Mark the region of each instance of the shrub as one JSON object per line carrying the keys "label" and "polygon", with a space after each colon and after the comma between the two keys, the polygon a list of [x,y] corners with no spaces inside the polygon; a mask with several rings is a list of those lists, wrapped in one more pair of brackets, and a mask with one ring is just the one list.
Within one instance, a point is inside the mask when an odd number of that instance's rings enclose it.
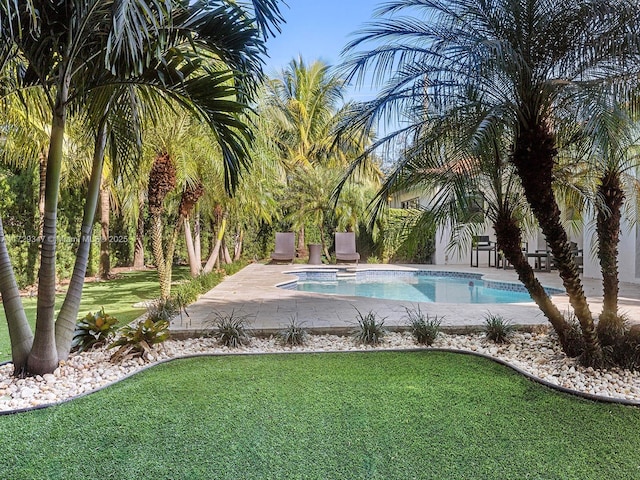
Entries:
{"label": "shrub", "polygon": [[500,315],[486,314],[484,328],[486,338],[496,343],[507,343],[512,335],[515,329],[514,325],[510,321],[506,320]]}
{"label": "shrub", "polygon": [[297,318],[294,316],[292,316],[289,322],[284,329],[279,332],[278,336],[280,341],[283,345],[296,346],[303,345],[306,341],[307,334],[306,330],[302,326],[302,324],[297,322]]}
{"label": "shrub", "polygon": [[367,264],[377,264],[381,263],[379,258],[378,257],[374,255],[375,256],[369,256],[367,259]]}
{"label": "shrub", "polygon": [[105,313],[103,308],[95,313],[89,313],[81,320],[77,322],[72,343],[71,348],[81,352],[91,348],[101,346],[106,344],[115,331],[115,325],[119,321],[115,318]]}
{"label": "shrub", "polygon": [[180,310],[179,303],[173,298],[166,299],[159,299],[147,308],[147,318],[152,320],[154,322],[163,321],[170,322],[171,320]]}
{"label": "shrub", "polygon": [[405,308],[409,326],[415,339],[418,344],[424,344],[431,346],[440,332],[440,328],[442,319],[437,316],[431,319],[427,313],[426,317],[421,311],[419,305],[415,309]]}
{"label": "shrub", "polygon": [[216,313],[216,319],[214,320],[215,330],[214,336],[220,344],[232,348],[236,348],[243,345],[247,345],[250,340],[250,336],[247,330],[247,315],[238,315],[233,311],[227,316]]}
{"label": "shrub", "polygon": [[145,320],[139,322],[136,326],[128,325],[119,330],[120,337],[108,347],[110,348],[121,347],[111,356],[111,361],[115,362],[137,357],[141,357],[147,359],[154,345],[161,343],[168,339],[170,335],[169,330],[169,322],[165,320],[154,321],[150,316]]}
{"label": "shrub", "polygon": [[386,333],[384,326],[384,322],[385,318],[378,319],[376,314],[372,311],[365,315],[363,315],[356,308],[357,314],[356,318],[358,325],[352,334],[357,343],[371,345],[375,345],[379,344]]}

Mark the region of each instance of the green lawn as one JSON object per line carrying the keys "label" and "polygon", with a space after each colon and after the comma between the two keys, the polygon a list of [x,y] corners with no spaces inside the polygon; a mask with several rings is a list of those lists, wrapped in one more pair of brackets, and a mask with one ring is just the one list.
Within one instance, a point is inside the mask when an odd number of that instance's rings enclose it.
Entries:
{"label": "green lawn", "polygon": [[182,479],[535,479],[640,479],[640,408],[592,403],[545,389],[488,360],[464,355],[433,352],[371,353],[249,356],[186,359],[159,366],[96,394],[53,408],[0,418],[0,449],[4,456],[2,478],[21,479],[115,478]]}
{"label": "green lawn", "polygon": [[[144,313],[145,308],[133,308],[133,304],[146,300],[157,298],[159,294],[159,287],[156,270],[152,270],[125,272],[114,280],[99,282],[85,283],[80,309],[80,317],[84,316],[89,312],[94,312],[104,306],[106,312],[116,317],[119,321],[119,325],[123,325],[133,320]],[[4,311],[0,307],[0,361],[11,360],[10,344]],[[29,320],[33,328],[35,324],[36,306],[36,299],[23,298],[23,303]],[[189,273],[188,268],[179,267],[174,270],[174,280],[179,280],[187,277]],[[64,295],[58,295],[56,303],[59,309],[64,299]]]}

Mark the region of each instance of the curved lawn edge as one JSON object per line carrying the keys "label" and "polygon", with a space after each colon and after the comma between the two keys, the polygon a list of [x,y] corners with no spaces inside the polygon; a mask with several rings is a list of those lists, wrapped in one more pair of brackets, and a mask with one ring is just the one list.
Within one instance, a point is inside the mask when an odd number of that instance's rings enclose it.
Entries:
{"label": "curved lawn edge", "polygon": [[[504,360],[485,354],[469,350],[445,348],[418,347],[402,349],[398,348],[390,349],[353,350],[349,351],[341,350],[330,350],[295,352],[291,351],[273,352],[246,352],[202,353],[185,355],[161,360],[145,366],[120,378],[93,390],[56,402],[41,404],[36,406],[17,409],[0,411],[0,416],[10,415],[29,412],[48,408],[68,403],[93,394],[99,392],[141,373],[157,366],[179,360],[208,357],[249,356],[282,355],[334,354],[365,354],[387,352],[401,353],[406,352],[439,352],[475,356],[489,360],[509,368],[515,372],[536,383],[559,392],[599,403],[614,404],[636,407],[640,407],[640,401],[596,395],[572,389],[551,383],[515,366]],[[3,365],[12,362],[2,362]]]}

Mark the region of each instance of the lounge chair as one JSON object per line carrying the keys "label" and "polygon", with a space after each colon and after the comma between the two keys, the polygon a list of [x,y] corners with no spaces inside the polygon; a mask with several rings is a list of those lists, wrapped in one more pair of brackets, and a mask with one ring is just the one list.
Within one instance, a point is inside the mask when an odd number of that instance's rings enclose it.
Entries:
{"label": "lounge chair", "polygon": [[295,232],[277,232],[275,238],[275,246],[274,251],[271,255],[271,259],[274,261],[287,262],[293,262],[296,255],[295,242]]}
{"label": "lounge chair", "polygon": [[[494,263],[497,267],[497,255],[496,242],[490,241],[489,236],[474,236],[472,240],[471,255],[470,267],[479,267],[479,251],[488,251],[488,266],[491,267],[491,257],[493,252],[494,259]],[[473,255],[475,250],[475,266],[474,264]]]}
{"label": "lounge chair", "polygon": [[354,232],[341,232],[343,233],[335,232],[335,249],[336,261],[354,262],[357,264],[360,258],[360,254],[356,250],[356,241]]}

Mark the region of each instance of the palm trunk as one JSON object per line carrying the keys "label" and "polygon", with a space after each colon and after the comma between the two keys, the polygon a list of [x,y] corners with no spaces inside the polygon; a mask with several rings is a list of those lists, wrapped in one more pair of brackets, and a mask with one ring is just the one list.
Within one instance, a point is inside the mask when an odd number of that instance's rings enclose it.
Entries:
{"label": "palm trunk", "polygon": [[201,243],[201,230],[200,221],[199,208],[196,206],[196,210],[194,222],[194,244],[195,260],[198,267],[198,272],[201,272],[202,268]]}
{"label": "palm trunk", "polygon": [[39,189],[38,210],[39,214],[38,225],[38,232],[40,239],[43,235],[44,219],[44,210],[45,206],[44,202],[45,196],[46,176],[47,164],[47,154],[41,151],[39,159]]}
{"label": "palm trunk", "polygon": [[106,120],[102,120],[96,138],[91,173],[85,201],[81,230],[81,234],[76,256],[73,273],[70,282],[69,287],[55,325],[56,347],[59,360],[65,360],[69,354],[79,311],[82,293],[92,242],[93,223],[95,216],[100,190],[107,134]]}
{"label": "palm trunk", "polygon": [[218,232],[215,245],[211,254],[203,270],[203,273],[210,273],[218,261],[219,254],[226,227],[226,214],[222,219],[221,225]]}
{"label": "palm trunk", "polygon": [[151,230],[152,250],[160,284],[160,293],[161,299],[166,299],[169,297],[171,285],[170,286],[171,278],[167,274],[165,257],[162,242],[163,233],[162,216],[160,215],[152,215],[151,224]]}
{"label": "palm trunk", "polygon": [[144,204],[145,206],[144,196],[141,192],[139,200],[138,214],[136,230],[136,236],[134,248],[134,253],[133,268],[142,268],[145,266],[144,253]]}
{"label": "palm trunk", "polygon": [[571,329],[566,319],[558,309],[536,277],[533,270],[521,248],[522,242],[521,230],[512,216],[507,214],[504,218],[498,218],[494,225],[498,247],[514,268],[519,278],[534,301],[549,321],[557,334],[563,351],[570,357],[575,357],[582,353],[572,340],[569,334]]}
{"label": "palm trunk", "polygon": [[190,223],[188,217],[184,217],[183,224],[185,236],[185,240],[191,276],[194,277],[198,276],[200,272],[200,266],[197,261],[197,256],[196,254],[194,241],[192,235]]}
{"label": "palm trunk", "polygon": [[304,252],[306,252],[305,233],[305,228],[303,224],[299,229],[298,234],[298,241],[297,252],[299,257],[300,257],[304,256]]}
{"label": "palm trunk", "polygon": [[228,249],[225,241],[223,238],[222,242],[222,246],[223,258],[225,264],[231,264],[232,260]]}
{"label": "palm trunk", "polygon": [[597,331],[601,341],[606,344],[613,344],[624,332],[624,324],[618,313],[618,297],[619,289],[618,266],[618,249],[620,230],[621,210],[625,197],[618,172],[608,171],[603,175],[597,192],[605,205],[597,209],[596,227],[598,242],[598,255],[603,281],[603,309],[598,321]]}
{"label": "palm trunk", "polygon": [[25,376],[27,365],[27,359],[33,343],[33,336],[23,307],[18,288],[5,241],[3,226],[0,218],[0,293],[10,336],[12,359],[14,367],[14,376]]}
{"label": "palm trunk", "polygon": [[104,279],[108,279],[110,272],[110,245],[109,240],[110,218],[110,194],[108,186],[103,186],[100,191],[100,213],[101,235],[100,250],[99,273],[100,278]]}
{"label": "palm trunk", "polygon": [[238,234],[238,236],[236,242],[234,246],[234,256],[233,260],[236,261],[240,260],[242,252],[243,247],[243,243],[244,231],[241,229]]}
{"label": "palm trunk", "polygon": [[68,93],[68,83],[64,83],[61,87],[56,100],[53,114],[49,153],[47,161],[43,234],[41,249],[41,262],[39,272],[38,292],[35,335],[32,349],[28,358],[27,365],[28,372],[32,374],[40,374],[51,373],[58,367],[58,357],[55,344],[55,325],[54,321],[55,301],[56,266],[56,232],[57,206],[59,193],[66,114],[65,109]]}
{"label": "palm trunk", "polygon": [[585,351],[582,357],[583,363],[594,366],[601,366],[603,362],[603,352],[595,330],[595,324],[580,280],[578,268],[574,261],[567,234],[561,223],[560,211],[552,187],[554,160],[556,153],[554,138],[546,128],[532,121],[531,128],[523,124],[516,140],[512,159],[522,183],[525,195],[550,247],[572,307],[581,327],[585,345]]}

